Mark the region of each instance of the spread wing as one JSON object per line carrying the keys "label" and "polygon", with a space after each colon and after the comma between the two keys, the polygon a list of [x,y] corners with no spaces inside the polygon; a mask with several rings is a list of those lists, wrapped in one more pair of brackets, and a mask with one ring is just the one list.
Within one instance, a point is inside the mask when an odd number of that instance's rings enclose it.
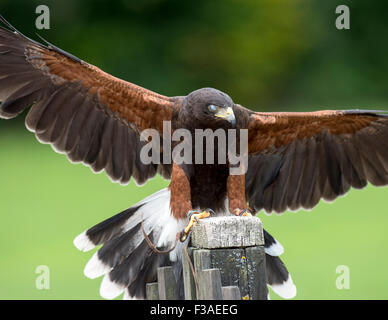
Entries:
{"label": "spread wing", "polygon": [[380,112],[353,110],[346,111],[324,111],[305,113],[250,113],[248,133],[249,145],[249,155],[248,170],[246,176],[246,195],[251,207],[258,211],[264,208],[268,213],[273,211],[280,213],[288,209],[295,210],[302,207],[308,209],[314,207],[321,198],[331,201],[349,191],[350,187],[363,188],[369,182],[376,186],[388,185],[388,117],[384,111]]}
{"label": "spread wing", "polygon": [[0,28],[0,99],[2,103],[0,107],[0,118],[10,119],[16,116],[32,105],[26,119],[26,127],[37,135],[41,142],[51,144],[57,152],[65,153],[72,162],[84,162],[97,172],[105,169],[112,180],[127,184],[132,176],[139,183],[143,183],[158,172],[168,178],[171,173],[171,165],[144,164],[140,161],[139,152],[145,142],[140,141],[140,131],[151,128],[162,132],[163,121],[171,120],[174,107],[173,99],[153,92],[114,77],[50,44],[46,46],[27,38],[11,26],[0,15],[0,20],[12,30]]}

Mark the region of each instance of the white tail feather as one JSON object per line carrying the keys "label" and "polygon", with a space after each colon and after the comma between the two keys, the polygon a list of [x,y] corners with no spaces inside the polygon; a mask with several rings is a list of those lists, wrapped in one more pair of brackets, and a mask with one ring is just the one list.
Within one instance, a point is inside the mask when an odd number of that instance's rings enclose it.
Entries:
{"label": "white tail feather", "polygon": [[295,286],[291,277],[291,275],[289,275],[287,280],[281,284],[277,284],[273,285],[270,286],[273,291],[278,295],[283,298],[288,299],[294,298],[296,295],[297,291],[296,286]]}

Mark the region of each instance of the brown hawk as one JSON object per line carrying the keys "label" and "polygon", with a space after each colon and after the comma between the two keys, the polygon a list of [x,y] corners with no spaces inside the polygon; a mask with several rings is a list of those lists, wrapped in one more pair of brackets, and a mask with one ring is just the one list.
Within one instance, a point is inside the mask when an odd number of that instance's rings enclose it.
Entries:
{"label": "brown hawk", "polygon": [[[251,111],[237,104],[226,94],[215,89],[206,88],[195,91],[186,96],[167,97],[114,77],[70,54],[48,43],[44,45],[26,37],[1,18],[7,28],[0,28],[0,117],[4,119],[14,118],[31,106],[26,119],[26,126],[41,142],[50,144],[57,152],[64,153],[73,162],[83,162],[96,172],[104,170],[112,180],[126,185],[132,178],[140,185],[158,173],[171,181],[169,187],[154,194],[124,211],[94,226],[77,237],[74,242],[77,248],[86,251],[102,244],[85,268],[85,274],[92,278],[105,275],[101,287],[101,295],[111,299],[125,291],[125,297],[144,298],[146,283],[155,281],[157,266],[173,265],[178,280],[182,277],[181,266],[183,243],[179,243],[169,254],[159,254],[151,250],[143,235],[141,228],[159,250],[168,249],[173,245],[176,235],[188,224],[188,212],[210,208],[218,215],[261,211],[281,213],[289,209],[312,208],[322,199],[332,200],[354,188],[363,188],[369,182],[376,186],[388,185],[388,116],[382,112],[356,110],[297,113],[267,113]],[[248,161],[247,172],[231,176],[228,163],[179,164],[160,161],[144,163],[139,154],[147,142],[140,138],[142,130],[153,129],[163,135],[163,124],[166,120],[171,123],[171,133],[183,128],[192,133],[197,129],[248,129]],[[296,294],[296,289],[287,270],[279,258],[284,248],[265,231],[267,282],[281,296],[289,298]],[[159,160],[170,150],[161,148]]]}

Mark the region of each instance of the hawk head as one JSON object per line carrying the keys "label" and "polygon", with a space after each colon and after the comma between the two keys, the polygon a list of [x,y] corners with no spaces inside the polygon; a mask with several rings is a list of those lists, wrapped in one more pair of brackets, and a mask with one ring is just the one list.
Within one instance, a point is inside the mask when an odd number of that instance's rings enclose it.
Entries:
{"label": "hawk head", "polygon": [[236,124],[236,120],[233,108],[235,105],[231,98],[226,94],[218,90],[211,88],[203,88],[192,92],[183,99],[182,111],[185,116],[185,121],[194,122],[205,128],[226,128],[224,129],[235,128]]}

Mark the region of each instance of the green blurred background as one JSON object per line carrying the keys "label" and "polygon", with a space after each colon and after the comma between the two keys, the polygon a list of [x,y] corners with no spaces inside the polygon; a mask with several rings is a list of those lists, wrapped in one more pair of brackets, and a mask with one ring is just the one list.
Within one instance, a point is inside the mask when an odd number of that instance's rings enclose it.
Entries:
{"label": "green blurred background", "polygon": [[[209,86],[225,91],[237,102],[254,110],[271,111],[309,111],[321,109],[367,108],[388,109],[388,40],[388,2],[382,1],[254,0],[247,1],[227,0],[210,1],[134,0],[108,1],[97,0],[37,1],[0,0],[0,13],[25,34],[35,39],[37,32],[54,44],[114,75],[168,96],[184,95],[198,88]],[[98,299],[100,279],[90,280],[83,276],[83,268],[92,253],[80,253],[72,244],[73,238],[87,228],[115,214],[168,184],[159,177],[140,188],[132,182],[126,187],[111,183],[105,174],[96,175],[83,165],[71,165],[64,156],[56,154],[49,146],[40,144],[23,126],[24,116],[0,123],[0,299]],[[355,190],[331,204],[322,202],[311,212],[286,213],[281,216],[258,214],[265,226],[285,247],[283,258],[298,288],[297,299],[388,299],[388,259],[386,255],[388,245],[386,200],[388,195],[388,188],[369,187],[361,191]],[[35,30],[35,7],[40,4],[47,4],[51,11],[50,30]],[[335,7],[344,3],[350,7],[350,30],[336,30]],[[50,290],[37,290],[35,283],[37,278],[36,267],[47,265],[50,271]],[[336,267],[346,265],[350,272],[350,289],[336,289]]]}

